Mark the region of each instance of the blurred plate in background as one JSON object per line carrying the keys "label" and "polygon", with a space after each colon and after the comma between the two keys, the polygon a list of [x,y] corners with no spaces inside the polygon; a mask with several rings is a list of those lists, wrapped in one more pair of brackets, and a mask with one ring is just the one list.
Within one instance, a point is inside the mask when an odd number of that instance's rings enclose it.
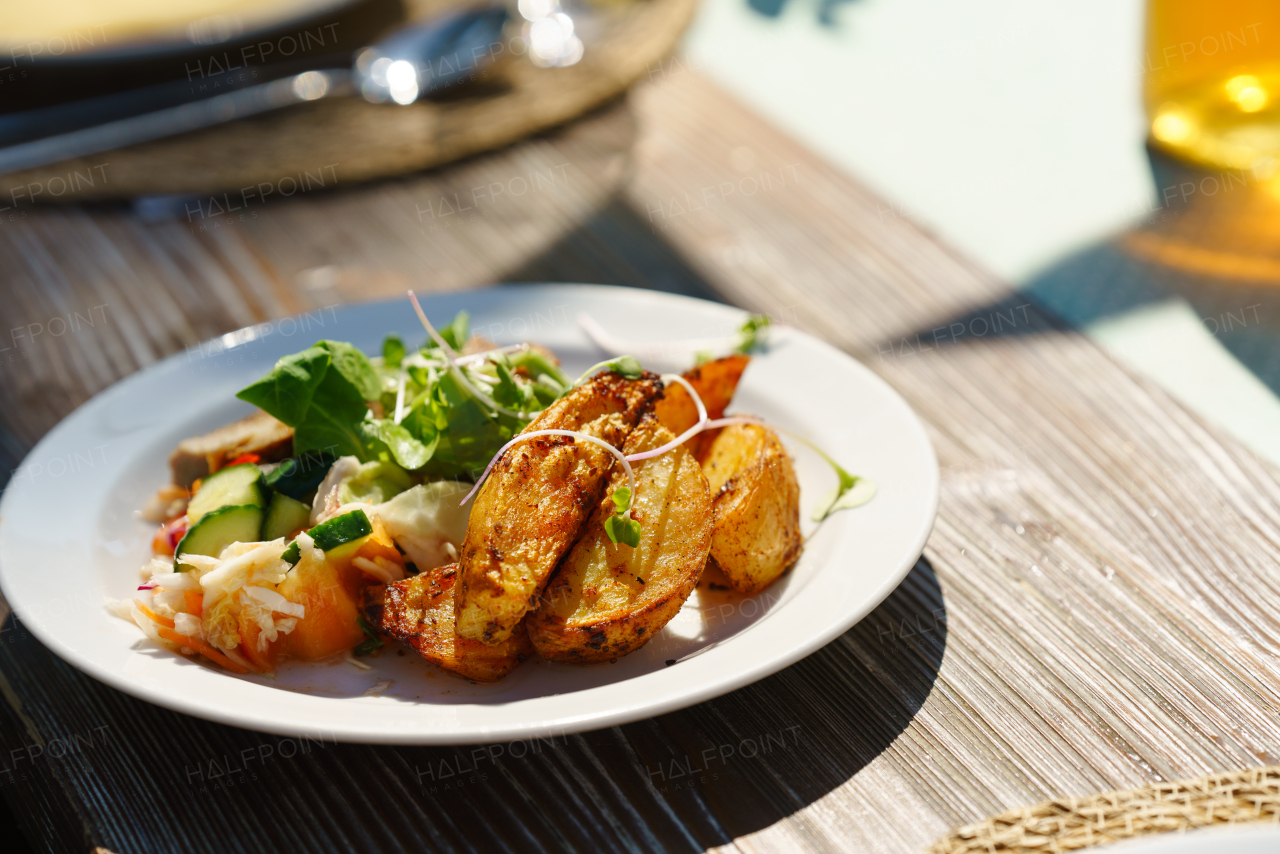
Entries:
{"label": "blurred plate in background", "polygon": [[65,3],[0,3],[0,112],[16,112],[179,79],[210,89],[226,85],[228,78],[270,80],[277,64],[321,66],[332,56],[345,66],[356,49],[373,41],[407,17],[402,0],[193,0],[181,4],[159,0],[75,0]]}

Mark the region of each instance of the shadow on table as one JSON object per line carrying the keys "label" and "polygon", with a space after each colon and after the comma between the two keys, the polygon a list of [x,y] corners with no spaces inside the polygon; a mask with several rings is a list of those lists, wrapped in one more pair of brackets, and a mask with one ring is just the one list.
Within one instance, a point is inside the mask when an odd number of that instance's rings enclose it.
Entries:
{"label": "shadow on table", "polygon": [[945,603],[934,570],[923,556],[900,586],[855,627],[813,655],[771,677],[726,696],[672,714],[621,727],[643,771],[646,787],[653,787],[685,827],[698,829],[695,849],[730,844],[734,838],[766,828],[822,798],[849,780],[889,747],[908,726],[933,689],[945,651],[947,634]]}
{"label": "shadow on table", "polygon": [[[582,734],[489,745],[402,747],[341,744],[331,738],[291,739],[213,723],[148,704],[101,684],[60,660],[11,618],[0,635],[0,673],[10,700],[0,704],[0,742],[23,749],[22,786],[1,791],[25,833],[51,850],[181,850],[226,853],[267,850],[598,851],[701,851],[771,825],[840,787],[894,743],[927,699],[937,678],[947,637],[946,607],[933,568],[922,558],[899,587],[857,626],[806,659],[760,682],[695,707],[638,723]],[[615,199],[554,244],[500,278],[510,281],[581,281],[648,287],[715,300],[717,293],[634,209]]]}
{"label": "shadow on table", "polygon": [[1154,150],[1147,151],[1157,191],[1151,210],[1129,229],[1107,241],[1078,252],[1042,272],[1010,298],[880,344],[881,355],[903,355],[988,338],[1033,334],[1057,327],[1057,319],[1037,315],[1031,302],[1047,309],[1066,325],[1078,328],[1120,318],[1141,319],[1142,312],[1191,311],[1194,321],[1274,392],[1280,394],[1280,222],[1280,176],[1261,179],[1247,170],[1205,171],[1176,162]]}
{"label": "shadow on table", "polygon": [[536,255],[500,276],[498,281],[514,283],[574,282],[615,285],[660,291],[720,302],[724,301],[712,286],[685,262],[673,248],[661,238],[654,227],[643,219],[626,201],[615,196],[573,229]]}
{"label": "shadow on table", "polygon": [[[330,738],[287,738],[220,725],[147,704],[96,681],[57,658],[10,616],[0,635],[0,674],[22,706],[0,702],[0,739],[9,751],[4,769],[20,786],[1,790],[28,839],[39,839],[48,850],[171,850],[235,852],[270,850],[386,850],[417,847],[435,851],[700,851],[772,825],[842,785],[892,744],[929,696],[944,654],[947,631],[945,606],[936,575],[922,558],[897,590],[853,629],[794,666],[734,693],[658,718],[600,731],[489,745],[402,747],[341,744]],[[211,837],[206,829],[215,818],[219,831]],[[116,821],[127,804],[128,822]]]}
{"label": "shadow on table", "polygon": [[[946,645],[946,609],[938,582],[930,563],[922,557],[904,581],[879,607],[848,632],[818,652],[768,679],[690,709],[583,737],[606,770],[627,808],[642,816],[668,850],[702,850],[772,825],[841,786],[894,742],[926,700],[937,677]],[[627,202],[615,199],[563,238],[504,277],[506,281],[584,281],[655,289],[718,301],[719,294]],[[697,833],[693,841],[666,834],[677,827]],[[652,813],[655,794],[664,807]]]}

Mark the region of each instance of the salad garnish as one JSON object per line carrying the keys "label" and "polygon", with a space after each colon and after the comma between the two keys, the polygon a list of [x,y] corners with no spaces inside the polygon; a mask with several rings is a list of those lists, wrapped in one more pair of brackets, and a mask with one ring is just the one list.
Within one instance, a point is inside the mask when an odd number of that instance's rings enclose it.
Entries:
{"label": "salad garnish", "polygon": [[627,379],[639,379],[643,373],[643,369],[639,361],[630,355],[621,355],[614,358],[597,363],[586,370],[573,384],[575,388],[580,386],[602,369],[606,369],[622,376]]}
{"label": "salad garnish", "polygon": [[[869,501],[876,492],[876,485],[867,479],[850,474],[816,444],[791,432],[767,423],[756,416],[729,416],[711,420],[700,395],[688,380],[677,374],[665,374],[660,377],[665,382],[674,382],[684,387],[694,402],[698,413],[698,421],[679,436],[658,448],[629,455],[603,440],[576,431],[560,430],[540,430],[520,434],[497,451],[459,506],[465,505],[473,498],[494,466],[506,451],[523,440],[550,435],[568,436],[585,440],[605,448],[623,465],[628,477],[628,486],[618,488],[610,497],[615,505],[615,512],[605,521],[605,529],[611,541],[636,547],[639,543],[641,528],[640,523],[629,515],[632,497],[635,491],[635,478],[631,463],[653,458],[669,452],[704,431],[736,424],[750,424],[772,428],[791,436],[812,449],[833,468],[838,480],[833,492],[820,502],[811,518],[819,523],[837,510],[856,507]],[[587,370],[573,385],[579,385],[602,369],[607,369],[631,378],[639,377],[642,370],[634,357],[624,355],[598,363]],[[766,317],[761,328],[768,326]]]}
{"label": "salad garnish", "polygon": [[628,486],[615,491],[614,501],[618,502],[617,492],[627,489],[625,505],[619,512],[630,509],[630,496],[635,492],[635,477],[629,459],[616,447],[602,439],[582,432],[562,429],[548,429],[524,432],[515,437],[497,451],[471,489],[458,505],[466,505],[475,495],[492,469],[507,450],[523,441],[546,436],[561,436],[586,441],[601,447],[613,455],[623,467],[628,477]]}
{"label": "salad garnish", "polygon": [[[680,341],[681,348],[687,347],[695,356],[695,364],[701,364],[718,352],[732,352],[748,354],[765,345],[772,322],[768,316],[763,314],[750,314],[733,336]],[[587,312],[581,312],[576,316],[579,325],[592,341],[603,350],[616,354],[627,353],[637,354],[642,359],[660,360],[670,357],[671,345],[623,341],[609,332]]]}
{"label": "salad garnish", "polygon": [[425,322],[430,338],[420,350],[410,352],[397,335],[384,340],[381,357],[370,359],[349,343],[325,341],[280,360],[269,373],[237,394],[294,429],[294,453],[325,451],[336,456],[353,456],[362,463],[385,462],[432,479],[473,479],[495,452],[572,385],[548,354],[528,345],[502,347],[459,357],[469,335],[469,316],[461,311],[450,324],[439,329]]}
{"label": "salad garnish", "polygon": [[[635,355],[617,352],[571,381],[551,352],[533,343],[498,346],[472,336],[467,312],[436,328],[411,290],[409,300],[428,337],[416,350],[391,333],[373,358],[347,342],[324,340],[279,360],[267,374],[237,394],[263,411],[184,443],[195,462],[174,463],[174,485],[163,488],[152,559],[133,599],[111,604],[156,642],[184,655],[197,654],[235,673],[271,673],[279,657],[318,660],[340,652],[358,668],[391,637],[409,641],[426,658],[469,678],[493,681],[536,650],[549,660],[585,663],[627,653],[642,644],[677,611],[705,566],[719,572],[741,594],[756,593],[792,567],[803,545],[795,465],[773,430],[803,442],[833,468],[838,484],[816,509],[815,522],[872,498],[875,484],[850,474],[814,443],[750,415],[725,415],[749,358],[729,355],[684,374],[649,374]],[[523,441],[547,437],[598,445],[618,461],[614,488],[578,541],[556,540],[535,572],[516,559],[510,566],[514,586],[480,596],[465,575],[491,572],[475,555],[498,555],[496,572],[507,573],[502,555],[542,533],[544,517],[588,525],[580,495],[567,495],[551,508],[527,502],[526,477],[493,477],[482,507],[468,507],[506,453]],[[612,431],[609,441],[575,429],[534,429],[549,406],[603,371],[628,379],[582,389],[552,411],[568,410],[574,418],[541,423],[581,427],[591,409],[627,394],[630,429]],[[562,586],[588,615],[562,614],[542,603],[526,622],[497,621],[510,599],[523,617],[548,579]],[[705,437],[690,448],[692,465],[647,470],[634,464],[670,453],[704,432],[740,423],[761,428]],[[741,354],[762,344],[770,325],[768,318],[752,314],[730,344]],[[645,538],[640,506],[672,527],[667,536]],[[486,643],[485,655],[457,655],[456,637]],[[660,396],[662,384],[682,386],[690,400]],[[432,622],[412,617],[418,601],[434,608]],[[584,634],[569,621],[595,629],[616,622],[611,634]],[[615,596],[628,600],[628,616],[610,616]],[[673,482],[639,497],[639,484]],[[592,486],[610,474],[594,466]],[[473,526],[484,548],[471,548]]]}

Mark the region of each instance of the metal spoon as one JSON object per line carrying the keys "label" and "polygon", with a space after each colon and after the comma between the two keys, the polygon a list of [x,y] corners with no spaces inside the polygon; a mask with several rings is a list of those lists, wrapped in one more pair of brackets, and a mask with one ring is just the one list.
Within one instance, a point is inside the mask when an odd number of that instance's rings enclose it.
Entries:
{"label": "metal spoon", "polygon": [[22,170],[196,130],[304,102],[337,96],[358,96],[374,103],[408,104],[462,82],[503,53],[502,31],[510,16],[504,5],[491,5],[448,14],[402,28],[376,44],[357,53],[352,68],[309,69],[267,82],[245,85],[215,96],[193,99],[190,82],[177,81],[0,117],[0,174]]}

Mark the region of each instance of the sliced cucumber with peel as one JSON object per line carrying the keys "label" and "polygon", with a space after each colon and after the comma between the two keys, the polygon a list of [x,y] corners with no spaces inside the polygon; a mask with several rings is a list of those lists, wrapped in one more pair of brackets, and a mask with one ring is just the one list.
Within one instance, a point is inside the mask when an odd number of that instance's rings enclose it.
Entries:
{"label": "sliced cucumber with peel", "polygon": [[263,487],[261,470],[256,464],[246,463],[222,469],[204,479],[188,506],[188,518],[193,525],[201,520],[206,514],[224,506],[249,506],[266,507],[267,494]]}
{"label": "sliced cucumber with peel", "polygon": [[[308,532],[317,547],[327,554],[339,548],[359,541],[371,534],[373,530],[370,522],[363,510],[354,510],[323,522],[313,528]],[[281,557],[292,565],[296,565],[300,558],[300,549],[295,541],[285,551]]]}
{"label": "sliced cucumber with peel", "polygon": [[276,492],[272,494],[265,513],[261,537],[264,542],[283,537],[288,537],[309,525],[311,508],[305,504],[281,493]]}
{"label": "sliced cucumber with peel", "polygon": [[336,459],[333,455],[323,451],[305,453],[285,460],[264,476],[265,484],[273,490],[295,499],[301,500],[315,491],[327,474]]}
{"label": "sliced cucumber with peel", "polygon": [[192,567],[182,563],[182,557],[187,554],[217,557],[229,545],[236,542],[250,543],[259,541],[264,515],[263,507],[251,505],[222,506],[205,514],[189,528],[175,550],[174,565],[176,571],[186,571]]}

